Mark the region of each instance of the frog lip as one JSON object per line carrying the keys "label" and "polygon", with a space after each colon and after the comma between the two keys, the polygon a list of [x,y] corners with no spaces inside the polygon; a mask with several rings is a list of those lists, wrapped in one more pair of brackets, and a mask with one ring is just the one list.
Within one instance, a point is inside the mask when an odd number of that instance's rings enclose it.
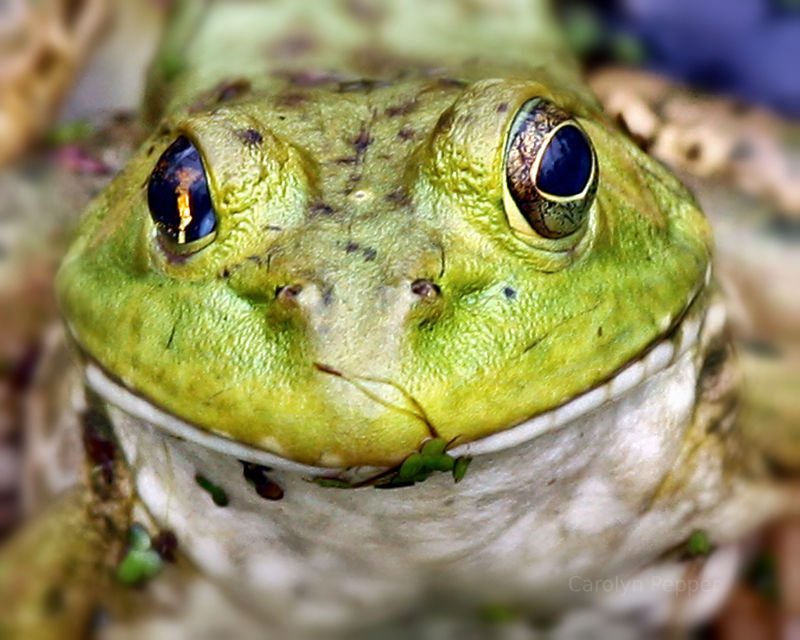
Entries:
{"label": "frog lip", "polygon": [[[665,322],[664,329],[657,339],[638,357],[619,370],[607,380],[561,405],[490,435],[458,445],[447,451],[452,457],[473,456],[495,453],[521,444],[560,427],[595,410],[604,404],[617,398],[674,363],[696,343],[702,330],[705,335],[715,334],[722,330],[726,319],[725,308],[721,302],[714,303],[704,313],[698,300],[707,289],[710,278],[710,268],[704,282],[693,291],[681,313]],[[304,464],[207,430],[187,422],[159,407],[118,380],[97,361],[87,355],[85,375],[88,386],[112,405],[126,413],[156,426],[169,435],[245,461],[277,469],[313,476],[323,476],[342,472],[342,468]]]}

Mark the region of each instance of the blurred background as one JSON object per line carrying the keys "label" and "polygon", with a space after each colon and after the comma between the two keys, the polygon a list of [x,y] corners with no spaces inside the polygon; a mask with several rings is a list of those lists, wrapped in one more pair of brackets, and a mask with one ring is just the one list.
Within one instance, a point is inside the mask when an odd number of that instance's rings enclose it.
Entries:
{"label": "blurred background", "polygon": [[[800,101],[800,0],[559,0],[554,5],[570,42],[585,66],[587,78],[608,112],[638,144],[677,172],[699,197],[715,228],[718,270],[730,304],[747,386],[741,409],[742,424],[756,444],[766,449],[776,473],[794,483],[800,466]],[[0,542],[54,493],[74,480],[77,454],[54,436],[69,366],[57,347],[60,334],[51,289],[52,276],[81,209],[124,164],[141,135],[137,118],[147,64],[155,48],[169,3],[165,0],[0,0]],[[795,513],[765,531],[734,595],[708,632],[715,637],[777,637],[781,633],[800,637],[800,526]]]}

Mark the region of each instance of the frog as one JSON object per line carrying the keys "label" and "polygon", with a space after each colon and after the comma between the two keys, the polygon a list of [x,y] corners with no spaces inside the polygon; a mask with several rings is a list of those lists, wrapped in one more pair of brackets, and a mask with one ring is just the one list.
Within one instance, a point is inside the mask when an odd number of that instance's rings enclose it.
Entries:
{"label": "frog", "polygon": [[[670,621],[681,593],[663,587],[666,577],[685,576],[685,543],[707,536],[720,551],[692,569],[723,590],[736,571],[735,544],[780,501],[756,452],[744,445],[733,416],[737,378],[722,302],[712,276],[710,225],[680,182],[624,135],[587,89],[543,2],[417,3],[179,2],[152,71],[144,111],[153,133],[86,212],[57,278],[58,301],[88,390],[90,493],[73,499],[62,545],[102,528],[112,530],[103,553],[114,556],[131,518],[173,535],[199,581],[211,582],[222,600],[273,626],[317,632],[376,623],[408,610],[427,593],[452,603],[503,601],[542,617],[627,593],[603,593],[605,580],[636,575],[637,607],[646,601],[658,625]],[[700,615],[682,601],[685,619]]]}
{"label": "frog", "polygon": [[[594,73],[589,83],[606,108],[644,149],[667,164],[695,192],[714,228],[718,279],[725,288],[734,336],[740,345],[739,358],[745,381],[741,398],[740,424],[776,466],[791,474],[800,466],[797,432],[798,418],[790,389],[796,388],[800,367],[798,356],[798,320],[800,312],[791,293],[800,271],[795,241],[800,205],[800,193],[794,178],[797,149],[797,124],[789,118],[724,97],[708,95],[645,72],[611,67]],[[751,238],[743,248],[742,236]]]}

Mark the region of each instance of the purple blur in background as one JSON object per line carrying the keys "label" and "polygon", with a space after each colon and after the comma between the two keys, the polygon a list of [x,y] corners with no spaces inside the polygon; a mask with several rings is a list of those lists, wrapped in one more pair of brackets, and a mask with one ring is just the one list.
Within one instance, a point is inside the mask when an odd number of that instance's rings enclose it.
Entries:
{"label": "purple blur in background", "polygon": [[644,66],[702,88],[739,97],[748,102],[761,103],[792,117],[800,117],[800,0],[606,0],[598,2],[572,2],[567,4],[591,11],[602,27],[604,34],[591,53],[597,58],[597,48],[604,49],[602,58],[614,57],[612,47],[607,46],[611,39],[623,36],[635,42]]}

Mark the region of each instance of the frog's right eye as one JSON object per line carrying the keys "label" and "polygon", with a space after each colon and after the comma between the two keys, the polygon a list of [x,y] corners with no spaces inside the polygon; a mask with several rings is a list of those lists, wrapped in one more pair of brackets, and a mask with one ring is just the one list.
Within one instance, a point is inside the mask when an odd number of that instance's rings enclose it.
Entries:
{"label": "frog's right eye", "polygon": [[210,195],[207,178],[199,151],[188,138],[181,136],[171,144],[159,159],[149,179],[148,186],[148,207],[161,239],[171,251],[181,254],[193,253],[208,245],[216,236],[217,221]]}

